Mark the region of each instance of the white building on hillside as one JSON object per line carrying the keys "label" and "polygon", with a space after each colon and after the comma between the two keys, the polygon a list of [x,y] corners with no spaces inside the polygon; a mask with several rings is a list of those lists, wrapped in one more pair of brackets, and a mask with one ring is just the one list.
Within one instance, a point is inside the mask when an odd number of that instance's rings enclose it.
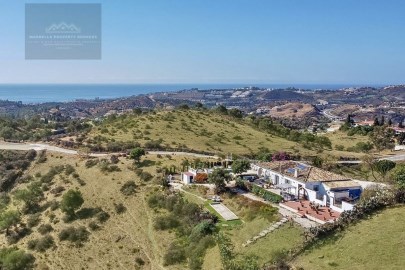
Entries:
{"label": "white building on hillside", "polygon": [[344,176],[340,175],[315,167],[303,163],[292,161],[276,161],[272,162],[255,163],[251,165],[252,169],[256,171],[258,175],[266,179],[277,188],[282,189],[284,193],[289,195],[294,198],[309,200],[320,205],[329,207],[336,211],[341,212],[352,209],[356,200],[358,200],[362,192],[362,188],[359,184]]}

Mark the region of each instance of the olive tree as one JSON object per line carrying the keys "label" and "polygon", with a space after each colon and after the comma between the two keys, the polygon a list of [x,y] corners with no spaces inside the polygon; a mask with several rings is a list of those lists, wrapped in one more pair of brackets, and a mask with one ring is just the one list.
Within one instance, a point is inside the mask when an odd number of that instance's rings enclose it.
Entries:
{"label": "olive tree", "polygon": [[145,155],[145,152],[143,148],[137,147],[132,150],[130,154],[130,158],[134,160],[138,163],[140,162],[140,158]]}
{"label": "olive tree", "polygon": [[80,191],[76,190],[70,190],[64,194],[62,198],[62,200],[60,204],[60,209],[64,212],[69,216],[73,216],[74,215],[76,210],[80,208],[84,202],[84,200]]}
{"label": "olive tree", "polygon": [[219,169],[215,169],[208,177],[208,181],[213,184],[215,185],[216,192],[222,192],[224,191],[226,187],[226,183],[228,183],[231,179],[231,178],[228,172],[221,168],[217,168]]}
{"label": "olive tree", "polygon": [[238,159],[234,161],[232,165],[232,169],[233,173],[237,174],[245,172],[250,169],[250,162],[248,160],[244,159]]}

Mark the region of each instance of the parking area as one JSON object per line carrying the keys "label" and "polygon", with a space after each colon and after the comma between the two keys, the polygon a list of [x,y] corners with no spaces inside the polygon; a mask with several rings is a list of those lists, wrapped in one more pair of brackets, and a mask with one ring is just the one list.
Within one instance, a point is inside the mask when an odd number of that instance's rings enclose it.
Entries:
{"label": "parking area", "polygon": [[211,207],[226,220],[228,221],[232,220],[236,220],[239,219],[231,210],[221,203],[215,203],[211,204]]}

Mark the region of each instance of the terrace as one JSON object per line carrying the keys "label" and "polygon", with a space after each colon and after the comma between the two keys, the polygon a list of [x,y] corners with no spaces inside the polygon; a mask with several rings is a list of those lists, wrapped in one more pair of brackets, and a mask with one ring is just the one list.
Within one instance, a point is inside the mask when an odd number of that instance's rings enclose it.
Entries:
{"label": "terrace", "polygon": [[309,219],[318,223],[323,224],[328,222],[332,222],[339,218],[340,214],[339,212],[335,211],[328,207],[318,205],[306,200],[302,200],[300,201],[288,201],[280,204],[280,206],[300,215],[301,217],[305,217]]}

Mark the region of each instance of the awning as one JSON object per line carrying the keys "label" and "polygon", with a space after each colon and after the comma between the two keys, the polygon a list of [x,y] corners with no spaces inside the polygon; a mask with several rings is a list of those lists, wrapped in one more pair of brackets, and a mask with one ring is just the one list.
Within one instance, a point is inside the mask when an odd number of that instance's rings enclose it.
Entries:
{"label": "awning", "polygon": [[290,184],[279,184],[275,186],[278,188],[283,189],[295,188],[296,187]]}

